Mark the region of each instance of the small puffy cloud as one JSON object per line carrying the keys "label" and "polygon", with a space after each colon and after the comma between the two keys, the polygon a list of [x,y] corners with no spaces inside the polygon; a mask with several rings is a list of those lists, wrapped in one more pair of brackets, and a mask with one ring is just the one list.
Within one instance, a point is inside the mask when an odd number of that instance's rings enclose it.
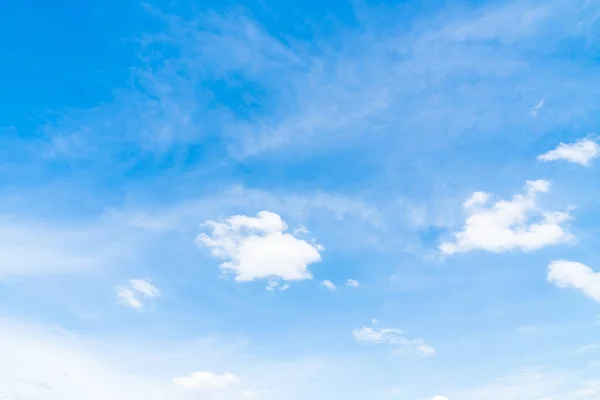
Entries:
{"label": "small puffy cloud", "polygon": [[511,200],[501,200],[490,206],[486,206],[489,196],[482,192],[475,192],[464,204],[467,215],[463,229],[454,234],[455,238],[454,242],[444,242],[439,247],[443,254],[452,254],[471,251],[480,249],[492,252],[502,252],[514,250],[531,251],[547,246],[570,241],[573,235],[565,231],[564,226],[571,218],[568,212],[545,211],[539,208],[537,202],[537,194],[549,192],[550,182],[543,180],[527,181],[523,194],[514,195]]}
{"label": "small puffy cloud", "polygon": [[538,161],[552,161],[563,160],[572,163],[579,164],[585,166],[589,166],[591,161],[592,160],[600,155],[600,145],[595,141],[587,138],[578,140],[574,143],[569,144],[561,143],[554,149],[537,157]]}
{"label": "small puffy cloud", "polygon": [[157,297],[161,294],[157,287],[147,280],[141,279],[130,279],[130,284],[134,290],[142,294],[147,297],[152,298]]}
{"label": "small puffy cloud", "polygon": [[207,390],[224,389],[238,383],[240,381],[237,376],[229,372],[227,372],[222,375],[215,374],[210,372],[202,371],[200,372],[195,372],[187,376],[173,378],[173,383],[183,388],[193,390]]}
{"label": "small puffy cloud", "polygon": [[408,350],[416,351],[425,356],[431,356],[435,354],[435,349],[425,343],[422,338],[410,339],[405,337],[402,330],[391,328],[382,328],[380,329],[368,327],[363,327],[353,331],[352,334],[356,341],[362,344],[369,345],[387,345],[397,349],[400,352]]}
{"label": "small puffy cloud", "polygon": [[553,260],[548,267],[548,281],[560,288],[572,288],[580,290],[583,294],[600,303],[600,273],[594,271],[590,268],[582,263],[563,260]]}
{"label": "small puffy cloud", "polygon": [[269,278],[289,281],[311,279],[312,275],[308,268],[310,264],[320,261],[323,248],[320,244],[299,239],[292,234],[286,232],[287,226],[278,214],[266,211],[260,211],[256,217],[240,215],[233,216],[222,222],[210,221],[206,224],[212,228],[211,234],[201,233],[196,240],[197,244],[209,248],[213,257],[225,260],[219,265],[223,271],[235,273],[235,281],[242,282]]}
{"label": "small puffy cloud", "polygon": [[251,390],[245,390],[242,394],[244,397],[249,398],[257,398],[258,396],[259,395],[255,392]]}
{"label": "small puffy cloud", "polygon": [[330,280],[326,280],[322,282],[322,285],[326,288],[331,291],[334,291],[336,289],[336,285],[332,282]]}
{"label": "small puffy cloud", "polygon": [[347,281],[347,285],[351,287],[356,288],[359,286],[359,282],[355,280],[351,279],[348,279]]}
{"label": "small puffy cloud", "polygon": [[444,396],[435,396],[430,399],[432,400],[451,400],[448,397]]}
{"label": "small puffy cloud", "polygon": [[117,287],[116,289],[117,297],[120,303],[127,305],[138,310],[143,308],[143,304],[139,297],[140,296],[148,298],[155,298],[161,295],[159,289],[148,280],[142,279],[130,279],[128,287]]}

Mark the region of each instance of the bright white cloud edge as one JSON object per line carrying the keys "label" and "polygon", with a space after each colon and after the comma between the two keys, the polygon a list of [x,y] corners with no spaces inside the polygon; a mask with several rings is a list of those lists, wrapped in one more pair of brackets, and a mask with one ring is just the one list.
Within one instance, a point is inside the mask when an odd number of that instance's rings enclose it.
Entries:
{"label": "bright white cloud edge", "polygon": [[595,141],[588,138],[584,138],[570,144],[561,143],[554,149],[537,157],[538,160],[545,162],[562,160],[571,163],[578,164],[584,166],[589,166],[592,160],[600,155],[600,145]]}
{"label": "bright white cloud edge", "polygon": [[590,267],[578,262],[563,260],[553,260],[548,267],[548,281],[560,288],[570,288],[579,290],[586,296],[600,303],[600,273],[593,271]]}
{"label": "bright white cloud edge", "polygon": [[325,249],[317,243],[300,239],[287,232],[287,225],[278,214],[267,211],[261,211],[254,217],[242,215],[235,215],[222,222],[208,221],[207,225],[211,228],[210,234],[201,233],[196,240],[198,245],[208,247],[213,257],[224,260],[219,266],[223,271],[235,274],[235,281],[244,282],[261,279],[278,279],[289,281],[312,279],[312,273],[308,270],[309,265],[321,260],[320,252]]}
{"label": "bright white cloud edge", "polygon": [[490,195],[483,192],[475,192],[464,202],[463,206],[467,215],[463,228],[454,234],[454,242],[443,242],[439,247],[441,252],[448,255],[476,250],[483,250],[497,253],[515,250],[532,251],[545,247],[571,241],[573,237],[565,228],[566,223],[571,219],[569,212],[549,211],[540,209],[537,203],[537,194],[546,193],[550,191],[550,183],[545,180],[532,180],[526,182],[524,193],[514,195],[511,200],[500,200],[487,207]]}

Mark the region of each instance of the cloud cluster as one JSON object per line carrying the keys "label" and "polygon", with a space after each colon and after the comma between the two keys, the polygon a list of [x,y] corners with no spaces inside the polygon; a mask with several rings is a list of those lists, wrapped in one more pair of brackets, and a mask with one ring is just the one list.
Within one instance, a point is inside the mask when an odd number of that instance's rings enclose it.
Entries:
{"label": "cloud cluster", "polygon": [[455,238],[454,242],[445,242],[440,245],[440,250],[445,254],[452,254],[477,250],[485,250],[491,252],[504,252],[514,250],[531,251],[544,247],[570,241],[573,235],[566,231],[564,226],[571,218],[568,212],[547,211],[540,209],[537,203],[537,194],[549,192],[550,184],[547,180],[536,180],[525,183],[524,194],[514,195],[511,200],[501,200],[487,207],[490,195],[483,192],[475,192],[463,204],[467,216],[463,229],[454,234]]}
{"label": "cloud cluster", "polygon": [[356,341],[362,344],[369,345],[387,345],[396,349],[400,352],[404,352],[408,350],[418,352],[424,356],[431,356],[435,354],[435,349],[425,343],[425,342],[422,338],[410,339],[404,336],[405,332],[401,330],[393,328],[381,328],[361,327],[363,328],[353,330],[352,334]]}
{"label": "cloud cluster", "polygon": [[[337,287],[333,282],[329,280],[326,280],[321,283],[322,287],[323,286],[328,289],[328,290],[333,291],[337,289]],[[357,288],[361,285],[360,284],[359,282],[353,279],[349,279],[345,282],[347,286],[353,288]]]}
{"label": "cloud cluster", "polygon": [[317,262],[321,260],[320,252],[324,250],[321,245],[297,238],[292,234],[286,232],[287,226],[278,214],[266,211],[260,211],[256,217],[241,215],[235,215],[222,222],[211,221],[207,222],[212,231],[210,234],[202,233],[197,237],[197,244],[209,248],[214,257],[225,260],[220,264],[220,268],[225,272],[235,273],[235,280],[239,282],[245,282],[259,279],[272,278],[288,281],[311,279],[312,275],[308,268],[310,264]]}

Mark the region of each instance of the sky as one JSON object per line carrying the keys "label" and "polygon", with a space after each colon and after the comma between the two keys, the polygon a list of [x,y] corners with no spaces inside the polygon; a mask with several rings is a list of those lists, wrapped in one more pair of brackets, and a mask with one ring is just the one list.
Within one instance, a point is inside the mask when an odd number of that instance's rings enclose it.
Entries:
{"label": "sky", "polygon": [[238,400],[252,398],[270,400],[557,400],[600,399],[600,214],[598,174],[600,150],[600,3],[594,0],[414,1],[271,0],[201,1],[0,1],[0,363],[0,400]]}

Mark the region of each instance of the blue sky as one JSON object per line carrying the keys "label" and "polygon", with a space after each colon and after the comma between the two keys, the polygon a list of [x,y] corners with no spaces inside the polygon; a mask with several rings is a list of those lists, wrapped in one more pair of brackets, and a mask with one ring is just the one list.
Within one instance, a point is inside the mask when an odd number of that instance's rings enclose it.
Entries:
{"label": "blue sky", "polygon": [[595,1],[328,1],[80,2],[7,2],[1,3],[0,126],[0,400],[192,399],[221,400],[247,399],[558,400],[600,399],[600,269],[598,157],[600,4]]}

